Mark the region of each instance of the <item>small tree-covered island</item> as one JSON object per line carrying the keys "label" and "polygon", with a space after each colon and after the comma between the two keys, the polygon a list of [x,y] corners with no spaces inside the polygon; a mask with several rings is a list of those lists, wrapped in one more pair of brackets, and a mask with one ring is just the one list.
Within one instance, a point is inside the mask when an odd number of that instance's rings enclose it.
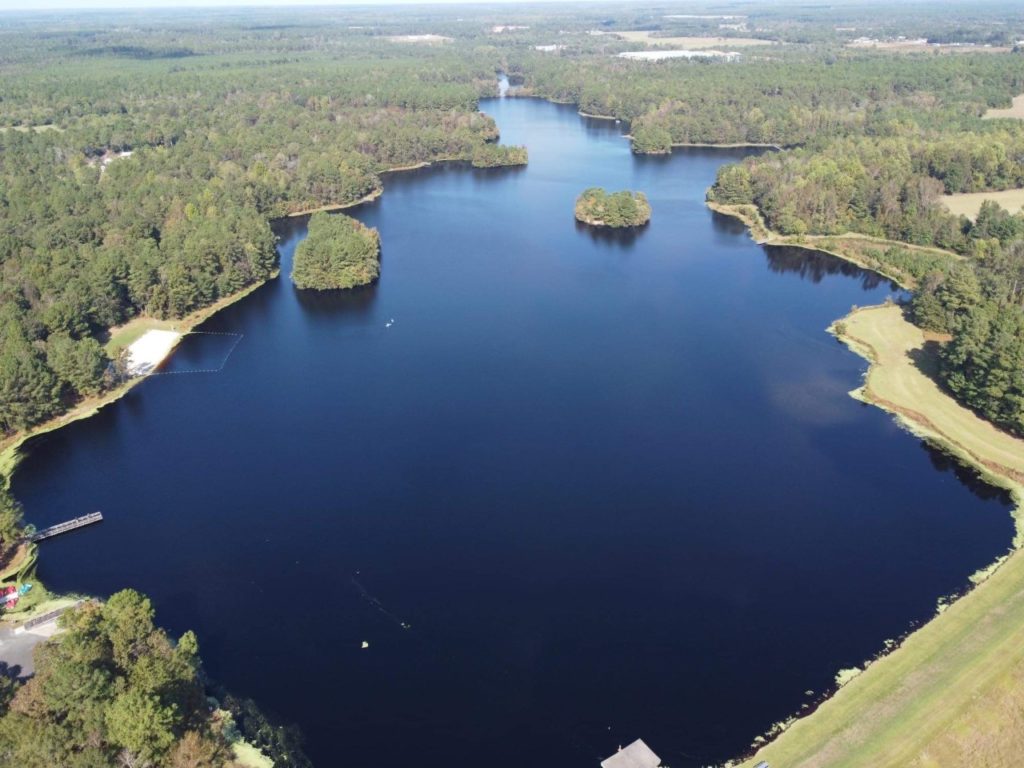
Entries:
{"label": "small tree-covered island", "polygon": [[371,283],[379,277],[380,238],[377,231],[348,216],[317,211],[310,218],[307,237],[296,248],[291,276],[295,286],[301,289],[328,290],[347,289]]}
{"label": "small tree-covered island", "polygon": [[623,191],[608,193],[602,188],[588,188],[577,198],[575,206],[575,219],[590,226],[621,228],[643,226],[649,222],[651,215],[651,208],[645,195],[641,192]]}

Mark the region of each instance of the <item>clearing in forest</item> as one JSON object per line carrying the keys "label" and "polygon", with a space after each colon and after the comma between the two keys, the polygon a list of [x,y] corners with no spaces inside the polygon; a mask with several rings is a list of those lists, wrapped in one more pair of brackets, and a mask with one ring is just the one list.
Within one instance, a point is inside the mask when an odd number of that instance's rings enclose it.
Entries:
{"label": "clearing in forest", "polygon": [[955,215],[963,215],[974,221],[982,205],[986,200],[992,200],[1012,214],[1019,212],[1024,206],[1024,189],[1013,189],[995,192],[963,193],[942,196],[941,201],[948,210]]}
{"label": "clearing in forest", "polygon": [[175,331],[152,329],[143,334],[140,338],[128,346],[128,372],[133,375],[145,375],[152,372],[170,353],[181,338],[181,334]]}
{"label": "clearing in forest", "polygon": [[413,34],[389,36],[387,39],[392,42],[407,43],[440,44],[442,43],[451,42],[454,38],[436,34],[428,33],[426,34]]}
{"label": "clearing in forest", "polygon": [[1005,53],[1011,51],[1009,47],[965,43],[961,44],[945,44],[931,43],[924,39],[908,39],[880,40],[872,38],[860,38],[847,43],[847,48],[870,49],[901,53],[935,52],[944,53]]}
{"label": "clearing in forest", "polygon": [[1012,119],[1024,119],[1024,95],[1013,97],[1011,107],[998,109],[990,109],[983,115],[983,119],[1011,118]]}
{"label": "clearing in forest", "polygon": [[662,37],[655,37],[651,31],[620,31],[613,34],[630,42],[638,42],[653,46],[669,46],[693,50],[706,48],[737,47],[745,47],[763,45],[774,45],[775,41],[762,39],[734,37],[692,36]]}

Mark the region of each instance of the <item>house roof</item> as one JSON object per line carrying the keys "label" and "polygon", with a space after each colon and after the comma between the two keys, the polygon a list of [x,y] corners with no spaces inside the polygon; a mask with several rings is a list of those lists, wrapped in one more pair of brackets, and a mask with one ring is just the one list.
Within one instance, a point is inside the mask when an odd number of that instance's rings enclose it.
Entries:
{"label": "house roof", "polygon": [[661,764],[661,760],[640,738],[633,742],[610,757],[601,762],[601,768],[658,768]]}

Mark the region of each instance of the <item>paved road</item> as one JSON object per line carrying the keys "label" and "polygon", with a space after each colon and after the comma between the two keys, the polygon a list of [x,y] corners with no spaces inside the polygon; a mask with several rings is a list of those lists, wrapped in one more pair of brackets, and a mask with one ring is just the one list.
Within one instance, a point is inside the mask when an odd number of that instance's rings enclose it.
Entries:
{"label": "paved road", "polygon": [[33,651],[37,645],[55,634],[58,629],[56,616],[53,620],[27,631],[17,632],[10,628],[0,628],[0,671],[4,672],[19,678],[26,678],[34,674]]}

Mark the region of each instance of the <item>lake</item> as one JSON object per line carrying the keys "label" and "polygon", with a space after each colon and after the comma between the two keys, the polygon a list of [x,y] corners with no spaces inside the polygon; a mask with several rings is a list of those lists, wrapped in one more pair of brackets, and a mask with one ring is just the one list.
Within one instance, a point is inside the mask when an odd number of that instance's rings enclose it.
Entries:
{"label": "lake", "polygon": [[[935,611],[936,599],[964,587],[970,574],[1008,549],[1012,535],[1009,500],[898,428],[890,417],[847,396],[860,382],[866,364],[824,331],[853,305],[875,304],[898,292],[888,281],[822,254],[756,246],[739,223],[709,212],[702,201],[719,165],[742,157],[742,150],[679,149],[670,157],[635,157],[613,122],[583,119],[571,108],[522,98],[484,101],[505,142],[529,146],[528,168],[482,171],[451,165],[386,176],[384,197],[349,212],[382,233],[380,284],[345,294],[298,293],[286,276],[306,221],[280,222],[282,276],[214,317],[153,377],[98,415],[31,442],[12,487],[37,527],[100,508],[104,524],[42,544],[40,576],[53,590],[105,595],[129,585],[152,596],[161,622],[177,633],[194,628],[210,675],[306,734],[308,753],[320,767],[428,768],[553,766],[593,768],[620,745],[641,737],[674,768],[724,760],[744,750],[753,737],[828,689],[838,669],[858,664]],[[639,232],[609,236],[574,223],[574,197],[589,186],[645,191],[653,207],[652,223]]]}

